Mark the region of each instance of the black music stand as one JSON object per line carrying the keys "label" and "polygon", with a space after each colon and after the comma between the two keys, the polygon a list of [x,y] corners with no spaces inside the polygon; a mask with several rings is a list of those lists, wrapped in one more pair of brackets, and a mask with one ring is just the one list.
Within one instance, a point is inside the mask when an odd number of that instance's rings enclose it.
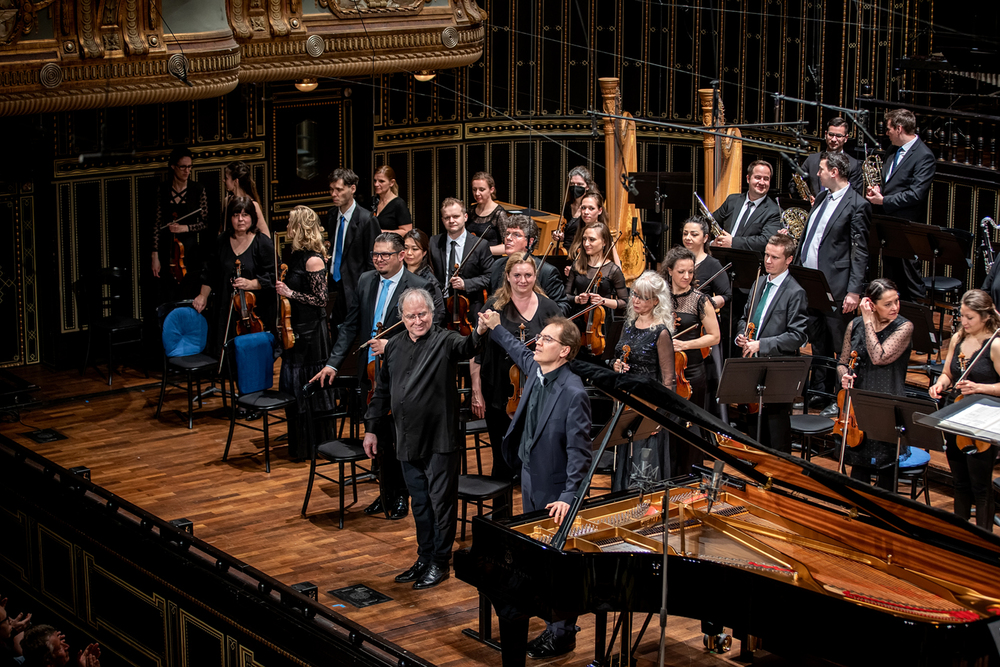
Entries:
{"label": "black music stand", "polygon": [[[635,185],[638,191],[637,195],[628,194],[628,202],[640,209],[659,211],[665,209],[687,209],[690,195],[694,187],[694,174],[690,172],[635,172],[630,175],[635,178]],[[682,205],[672,205],[678,202]]]}
{"label": "black music stand", "polygon": [[760,443],[762,420],[765,402],[792,403],[798,397],[803,395],[812,358],[805,356],[794,356],[792,357],[772,357],[732,358],[726,360],[721,379],[719,383],[718,400],[725,403],[760,403],[756,439]]}
{"label": "black music stand", "polygon": [[757,276],[758,267],[762,269],[763,254],[747,250],[711,247],[711,253],[723,266],[730,265],[730,269],[727,273],[731,281],[733,296],[729,309],[728,333],[723,351],[725,355],[730,353],[733,338],[732,331],[733,322],[738,321],[746,304],[743,294],[748,293],[753,286]]}
{"label": "black music stand", "polygon": [[974,424],[964,424],[960,426],[952,423],[942,423],[951,419],[957,414],[972,406],[981,404],[994,409],[1000,412],[1000,398],[981,394],[968,396],[965,400],[947,406],[930,414],[914,413],[914,421],[922,425],[956,435],[960,435],[979,440],[987,440],[996,443],[1000,443],[1000,432],[995,427],[987,428]]}
{"label": "black music stand", "polygon": [[825,314],[836,313],[840,306],[834,298],[824,273],[820,270],[794,265],[789,267],[790,274],[807,293],[808,307]]}
{"label": "black music stand", "polygon": [[896,442],[896,454],[894,464],[893,493],[898,488],[899,456],[903,444],[923,449],[942,451],[944,443],[940,433],[915,421],[915,414],[928,414],[936,408],[935,402],[931,401],[855,389],[851,390],[852,404],[859,429],[869,438],[886,442]]}
{"label": "black music stand", "polygon": [[911,337],[913,353],[927,353],[927,361],[924,365],[908,366],[907,371],[923,372],[927,374],[932,384],[941,372],[942,363],[931,363],[931,355],[939,349],[941,342],[938,338],[938,332],[934,329],[932,316],[929,307],[912,302],[900,301],[900,314],[913,324],[913,332]]}

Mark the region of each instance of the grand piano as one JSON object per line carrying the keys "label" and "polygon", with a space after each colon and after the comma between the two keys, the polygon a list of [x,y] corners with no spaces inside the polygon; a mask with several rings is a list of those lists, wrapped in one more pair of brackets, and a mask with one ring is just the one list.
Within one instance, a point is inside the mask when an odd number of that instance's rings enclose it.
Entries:
{"label": "grand piano", "polygon": [[[656,383],[611,372],[602,367],[574,361],[574,370],[601,392],[624,405],[623,420],[646,417],[725,464],[722,483],[713,489],[701,478],[669,488],[624,492],[584,500],[582,487],[562,536],[544,511],[503,520],[474,519],[472,547],[455,553],[455,576],[478,589],[498,614],[504,667],[524,664],[529,616],[554,620],[578,614],[598,613],[598,662],[603,648],[606,612],[660,612],[665,563],[668,614],[702,620],[704,627],[732,628],[736,637],[757,639],[769,652],[793,656],[812,655],[845,665],[893,664],[920,665],[1000,664],[1000,539],[951,514],[857,482],[832,471],[762,446]],[[624,654],[630,640],[627,613],[621,639]],[[711,439],[693,436],[686,422],[698,425]],[[667,519],[667,559],[663,559],[663,518]]]}

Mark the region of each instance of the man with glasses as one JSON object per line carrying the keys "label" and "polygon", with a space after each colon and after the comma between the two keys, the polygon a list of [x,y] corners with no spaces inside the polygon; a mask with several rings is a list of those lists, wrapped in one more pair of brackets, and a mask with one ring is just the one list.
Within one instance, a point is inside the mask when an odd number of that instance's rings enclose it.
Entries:
{"label": "man with glasses", "polygon": [[[357,364],[361,396],[367,396],[371,388],[366,371],[367,364],[383,353],[388,340],[403,331],[403,326],[398,326],[381,338],[374,340],[380,323],[384,332],[400,322],[397,306],[399,296],[407,289],[414,288],[427,289],[427,281],[408,271],[403,260],[403,241],[399,234],[388,232],[377,235],[370,256],[376,269],[362,274],[347,309],[347,313],[340,327],[336,343],[328,359],[326,367],[312,379],[322,386],[332,382],[343,369],[349,353],[367,340],[370,345],[359,353]],[[408,498],[399,463],[392,450],[392,438],[387,436],[383,438],[385,454],[379,458],[381,493],[379,498],[364,510],[368,514],[383,512],[389,519],[401,519],[408,514]],[[443,303],[433,305],[432,315],[438,323],[444,319]]]}
{"label": "man with glasses", "polygon": [[[531,252],[538,238],[539,232],[537,225],[530,217],[518,214],[509,217],[504,231],[505,256],[494,260],[490,276],[490,289],[493,293],[503,284],[507,259],[513,253],[525,251]],[[557,303],[564,314],[568,314],[572,306],[565,297],[565,277],[560,274],[558,270],[549,263],[541,264],[540,258],[533,257],[538,273],[538,286],[544,291],[546,296]]]}
{"label": "man with glasses", "polygon": [[[801,166],[808,176],[807,181],[813,200],[826,189],[818,175],[821,157],[824,152],[830,154],[842,154],[846,157],[848,164],[848,171],[841,176],[846,176],[853,190],[863,195],[865,191],[861,166],[855,158],[843,151],[849,136],[847,120],[837,115],[829,120],[824,137],[826,145],[826,151],[820,151],[807,156]],[[795,197],[799,197],[798,192],[794,185],[794,180],[789,180],[788,192]]]}
{"label": "man with glasses", "polygon": [[377,378],[375,392],[366,414],[366,433],[363,445],[370,456],[380,453],[387,422],[393,422],[396,439],[395,449],[412,501],[418,549],[417,561],[408,569],[394,578],[397,583],[413,582],[413,588],[419,590],[435,586],[448,578],[450,558],[456,531],[458,478],[463,451],[459,427],[460,402],[455,381],[459,361],[469,359],[477,352],[485,326],[477,322],[472,334],[467,337],[433,324],[433,300],[427,289],[406,289],[398,301],[406,334],[392,338],[384,347],[384,360]]}

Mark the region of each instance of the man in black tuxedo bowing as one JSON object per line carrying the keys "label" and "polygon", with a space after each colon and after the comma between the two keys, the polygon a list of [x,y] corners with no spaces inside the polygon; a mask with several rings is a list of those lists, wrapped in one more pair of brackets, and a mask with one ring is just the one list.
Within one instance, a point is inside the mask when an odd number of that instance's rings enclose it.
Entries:
{"label": "man in black tuxedo bowing", "polygon": [[[842,155],[848,160],[848,169],[842,173],[856,191],[863,194],[864,190],[864,183],[861,165],[856,159],[845,152],[844,148],[848,138],[848,122],[843,118],[839,116],[832,118],[828,122],[824,138],[827,150],[809,154],[801,165],[807,176],[806,181],[814,200],[810,201],[811,205],[825,187],[818,175],[819,165],[823,155],[836,154]],[[789,192],[795,197],[800,196],[794,184],[794,178],[789,181]]]}
{"label": "man in black tuxedo bowing", "polygon": [[[847,157],[842,153],[824,153],[819,160],[818,171],[820,181],[824,189],[816,199],[805,228],[802,243],[796,251],[795,264],[822,271],[827,280],[833,297],[841,305],[836,312],[824,312],[809,308],[807,334],[814,355],[830,358],[838,356],[848,319],[858,306],[865,281],[868,259],[867,241],[871,217],[871,205],[849,182],[850,169]],[[813,373],[814,387],[833,394],[835,376],[833,372],[821,373],[816,368]],[[830,401],[825,401],[822,407],[828,407]]]}
{"label": "man in black tuxedo bowing", "polygon": [[[403,262],[403,244],[401,235],[388,231],[376,237],[371,255],[376,268],[361,275],[356,290],[353,294],[335,344],[324,369],[311,380],[320,382],[321,386],[334,380],[343,366],[348,354],[363,342],[375,338],[379,322],[385,331],[400,322],[397,304],[399,296],[408,288],[428,289],[427,281],[408,271]],[[364,511],[368,514],[384,512],[389,519],[404,518],[408,512],[408,497],[399,461],[396,457],[391,434],[383,433],[380,438],[381,447],[379,460],[381,496]],[[369,347],[358,354],[358,373],[361,396],[367,397],[371,388],[366,371],[367,364],[384,351],[387,341],[405,330],[399,325],[384,337],[370,342]],[[435,313],[435,320],[440,321],[443,316],[443,309]],[[382,501],[382,497],[387,498],[388,507]]]}
{"label": "man in black tuxedo bowing", "polygon": [[358,286],[361,275],[375,268],[370,255],[376,238],[381,232],[377,222],[372,213],[358,204],[354,197],[359,178],[351,169],[339,168],[329,175],[330,193],[334,206],[328,211],[325,228],[330,246],[330,282],[328,310],[331,314],[331,333],[344,320],[350,301]]}
{"label": "man in black tuxedo bowing", "polygon": [[[767,242],[764,253],[764,264],[766,275],[758,279],[751,291],[751,296],[738,325],[739,334],[734,341],[742,349],[744,357],[758,355],[762,357],[797,355],[806,341],[807,311],[807,296],[804,290],[787,271],[793,259],[796,243],[789,235],[775,234]],[[765,420],[761,427],[761,444],[791,454],[791,435],[790,424],[791,404],[766,403],[758,418]],[[744,335],[749,321],[755,325],[752,337]]]}
{"label": "man in black tuxedo bowing", "polygon": [[[479,243],[480,237],[466,230],[467,214],[465,204],[458,199],[449,197],[441,205],[441,219],[446,232],[434,236],[430,242],[431,265],[435,275],[442,286],[442,292],[446,299],[454,293],[465,296],[469,301],[469,322],[472,327],[476,326],[478,313],[485,301],[484,292],[489,290],[490,272],[494,261],[488,242]],[[455,269],[456,265],[462,266],[456,275]]]}
{"label": "man in black tuxedo bowing", "polygon": [[[888,112],[885,117],[886,133],[896,150],[887,155],[882,167],[882,185],[868,188],[865,196],[874,207],[874,212],[902,218],[917,223],[926,223],[928,198],[932,182],[936,172],[935,156],[916,133],[916,119],[911,111],[904,109],[895,109]],[[883,257],[883,275],[897,284],[900,300],[911,301],[926,294],[919,267],[918,259]]]}
{"label": "man in black tuxedo bowing", "polygon": [[726,232],[712,241],[713,246],[758,252],[762,252],[770,237],[777,232],[781,225],[779,206],[775,201],[767,197],[773,172],[771,165],[762,159],[750,163],[747,169],[748,190],[746,194],[739,193],[730,195],[718,209],[713,212],[713,216]]}

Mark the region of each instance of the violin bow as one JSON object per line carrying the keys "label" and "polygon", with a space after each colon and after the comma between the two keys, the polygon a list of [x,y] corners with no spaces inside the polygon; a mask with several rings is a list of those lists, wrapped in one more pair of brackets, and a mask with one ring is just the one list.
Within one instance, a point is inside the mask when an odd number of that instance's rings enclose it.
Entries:
{"label": "violin bow", "polygon": [[[401,320],[393,325],[385,329],[379,333],[375,335],[373,339],[377,340],[382,338],[389,332],[401,325],[404,322]],[[365,342],[356,350],[355,354],[359,353],[365,349],[369,347],[369,342]]]}
{"label": "violin bow", "polygon": [[[589,304],[586,308],[575,314],[567,318],[569,320],[573,320],[594,310],[597,308],[602,307],[601,304]],[[540,334],[534,337],[526,342],[525,345],[528,346],[536,342],[540,335]]]}
{"label": "violin bow", "polygon": [[1000,333],[1000,328],[997,328],[973,358],[967,365],[964,371],[957,381],[956,380],[952,386],[953,387],[962,381],[964,381],[969,372],[985,351],[990,348],[992,343]]}
{"label": "violin bow", "polygon": [[[564,217],[565,208],[568,202],[569,190],[569,185],[568,182],[564,193],[564,197],[560,208],[559,217],[556,228],[561,231],[561,230],[565,216]],[[549,244],[539,263],[539,271],[549,255],[550,252],[556,244],[555,240],[550,240]]]}
{"label": "violin bow", "polygon": [[167,223],[159,227],[159,230],[162,230],[166,228],[171,224],[177,223],[182,220],[195,214],[202,212],[200,207]]}
{"label": "violin bow", "polygon": [[703,283],[706,285],[711,284],[714,280],[716,278],[720,275],[726,271],[732,266],[732,261],[730,263],[723,267]]}
{"label": "violin bow", "polygon": [[473,246],[472,250],[465,256],[451,275],[451,277],[457,276],[468,260],[474,253],[476,249],[479,245],[485,238],[485,236],[479,236],[477,242]]}
{"label": "violin bow", "polygon": [[751,322],[756,304],[757,288],[757,282],[760,277],[762,265],[759,265],[751,293],[750,307],[749,309],[750,317],[747,322],[747,328],[744,332],[744,336],[746,336],[746,332]]}
{"label": "violin bow", "polygon": [[591,292],[597,279],[598,274],[601,274],[603,268],[614,249],[623,232],[619,231],[612,234],[617,234],[603,256],[601,263],[594,277],[591,281],[585,293]]}

